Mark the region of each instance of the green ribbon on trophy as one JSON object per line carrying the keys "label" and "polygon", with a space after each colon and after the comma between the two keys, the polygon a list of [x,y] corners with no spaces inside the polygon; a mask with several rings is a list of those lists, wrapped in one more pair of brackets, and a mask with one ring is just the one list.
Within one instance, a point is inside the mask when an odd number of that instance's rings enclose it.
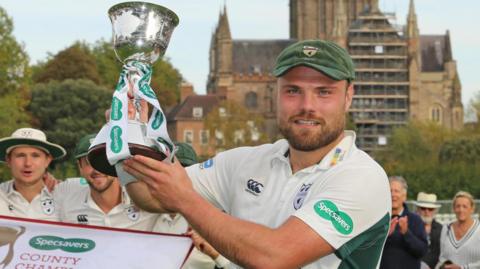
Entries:
{"label": "green ribbon on trophy", "polygon": [[[112,24],[113,36],[113,45],[116,56],[120,62],[124,63],[120,77],[113,95],[111,109],[110,120],[98,133],[89,149],[87,157],[91,165],[97,170],[105,174],[118,177],[123,186],[136,180],[131,176],[122,169],[122,161],[134,155],[141,155],[162,161],[173,161],[175,148],[167,132],[166,119],[154,92],[150,86],[152,71],[152,64],[163,56],[168,46],[171,34],[179,22],[178,16],[172,11],[165,7],[151,3],[134,1],[119,3],[110,8],[108,12]],[[152,114],[147,124],[139,120],[141,111],[140,103],[143,99],[153,106]],[[135,119],[129,119],[128,111],[129,101],[129,92],[133,94],[135,109]]]}
{"label": "green ribbon on trophy", "polygon": [[[110,128],[109,135],[107,139],[107,149],[106,151],[108,160],[111,165],[115,165],[120,161],[129,158],[131,155],[128,145],[128,104],[129,100],[128,93],[130,83],[133,87],[134,96],[142,99],[149,103],[153,106],[153,111],[151,116],[147,125],[146,137],[153,140],[158,150],[166,155],[166,159],[172,161],[174,154],[174,144],[171,140],[168,134],[166,124],[166,118],[161,108],[154,91],[150,86],[152,72],[152,68],[147,64],[137,61],[131,61],[124,65],[112,99],[110,119]],[[133,100],[138,104],[139,99]],[[136,113],[137,118],[140,113]]]}

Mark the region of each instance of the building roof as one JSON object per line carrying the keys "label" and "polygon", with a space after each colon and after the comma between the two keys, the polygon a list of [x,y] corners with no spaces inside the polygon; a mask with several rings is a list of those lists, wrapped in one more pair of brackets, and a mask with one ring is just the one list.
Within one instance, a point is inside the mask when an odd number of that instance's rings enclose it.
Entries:
{"label": "building roof", "polygon": [[[170,111],[167,115],[167,120],[168,122],[180,120],[194,120],[203,119],[221,100],[219,96],[213,95],[194,95],[186,97],[185,101],[174,107]],[[193,116],[193,107],[201,107],[203,116],[200,118]]]}
{"label": "building roof", "polygon": [[233,63],[232,61],[233,68],[233,72],[247,75],[250,74],[270,74],[273,68],[276,58],[284,48],[297,41],[291,39],[289,40],[233,40]]}
{"label": "building roof", "polygon": [[444,63],[452,59],[450,46],[450,42],[448,33],[445,35],[421,35],[420,37],[421,57],[422,65],[421,72],[439,72],[444,70]]}

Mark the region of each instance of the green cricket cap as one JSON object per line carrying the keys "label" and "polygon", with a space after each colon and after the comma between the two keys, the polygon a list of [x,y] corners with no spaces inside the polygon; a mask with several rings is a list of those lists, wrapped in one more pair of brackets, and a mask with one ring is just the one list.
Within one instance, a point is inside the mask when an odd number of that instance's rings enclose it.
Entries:
{"label": "green cricket cap", "polygon": [[273,72],[274,76],[279,77],[283,75],[292,68],[299,66],[307,66],[323,73],[329,77],[337,81],[346,80],[350,82],[355,79],[355,73],[353,61],[347,51],[338,45],[330,41],[318,40],[304,40],[293,44],[284,49],[277,58]]}
{"label": "green cricket cap", "polygon": [[193,148],[189,144],[181,142],[175,142],[175,143],[177,150],[175,154],[175,155],[180,162],[184,167],[192,165],[198,163],[198,160],[197,155]]}
{"label": "green cricket cap", "polygon": [[96,134],[90,134],[81,138],[77,144],[75,149],[74,151],[74,155],[75,159],[79,159],[87,155],[88,154],[88,150],[91,144],[95,138],[96,136]]}

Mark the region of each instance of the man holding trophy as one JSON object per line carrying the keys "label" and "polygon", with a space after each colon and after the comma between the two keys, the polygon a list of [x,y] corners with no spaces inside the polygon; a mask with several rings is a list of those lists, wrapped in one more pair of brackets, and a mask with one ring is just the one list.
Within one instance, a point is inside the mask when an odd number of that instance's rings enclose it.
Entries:
{"label": "man holding trophy", "polygon": [[[132,2],[115,5],[109,12],[113,24],[115,51],[125,65],[112,101],[111,120],[99,133],[89,151],[88,158],[93,167],[106,174],[119,177],[136,204],[145,210],[162,213],[175,212],[182,214],[193,228],[224,256],[240,266],[250,268],[378,268],[390,221],[391,203],[387,176],[381,167],[365,153],[355,147],[355,133],[344,130],[346,113],[351,106],[355,73],[352,60],[346,51],[332,42],[317,40],[300,41],[286,48],[278,57],[273,73],[277,78],[277,122],[285,138],[272,144],[234,149],[221,153],[211,160],[185,168],[173,158],[175,150],[166,132],[165,118],[148,83],[151,75],[149,64],[164,53],[173,28],[179,19],[167,9],[150,4]],[[142,99],[153,105],[154,110],[147,125],[127,120],[128,91],[132,91],[136,107]]]}
{"label": "man holding trophy", "polygon": [[[374,268],[378,267],[390,220],[390,198],[387,178],[384,171],[367,155],[354,146],[355,134],[344,130],[345,115],[352,101],[354,72],[352,60],[344,50],[331,42],[311,40],[299,42],[285,49],[278,57],[274,73],[278,78],[278,120],[280,129],[287,140],[281,140],[274,144],[250,148],[239,148],[222,153],[205,163],[188,167],[186,171],[177,163],[163,162],[137,154],[124,162],[124,170],[140,181],[130,183],[127,188],[132,198],[141,207],[158,212],[180,212],[194,229],[225,256],[240,266],[251,268],[333,268],[345,266],[352,268]],[[367,192],[358,193],[364,186],[370,186]]]}

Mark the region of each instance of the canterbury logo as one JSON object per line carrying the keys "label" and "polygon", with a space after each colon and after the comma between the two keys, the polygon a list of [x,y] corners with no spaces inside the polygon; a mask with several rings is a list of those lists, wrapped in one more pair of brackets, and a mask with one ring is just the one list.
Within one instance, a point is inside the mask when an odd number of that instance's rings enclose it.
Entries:
{"label": "canterbury logo", "polygon": [[247,188],[246,190],[255,195],[258,195],[263,191],[264,185],[252,179],[249,179],[247,182]]}
{"label": "canterbury logo", "polygon": [[77,219],[78,223],[83,224],[88,224],[88,222],[87,215],[83,214],[79,215],[78,214]]}

